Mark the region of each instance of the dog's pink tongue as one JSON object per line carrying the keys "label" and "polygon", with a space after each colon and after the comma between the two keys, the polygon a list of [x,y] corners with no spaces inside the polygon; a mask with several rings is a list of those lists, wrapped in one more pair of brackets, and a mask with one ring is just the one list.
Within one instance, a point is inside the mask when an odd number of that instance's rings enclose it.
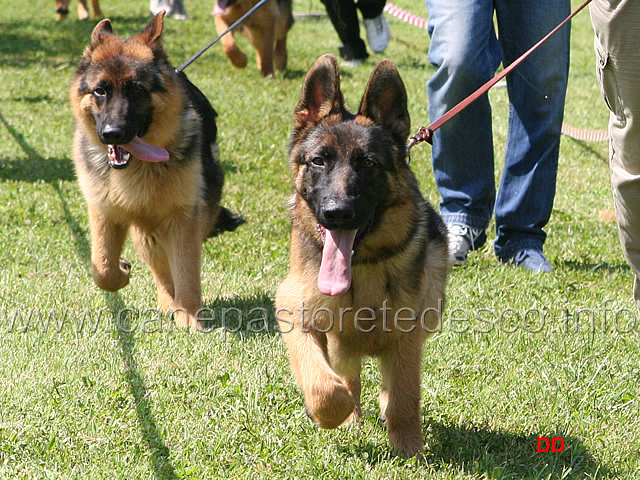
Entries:
{"label": "dog's pink tongue", "polygon": [[345,292],[350,288],[351,282],[351,259],[353,246],[357,230],[326,230],[322,259],[318,280],[318,286],[321,292],[326,295],[336,296]]}
{"label": "dog's pink tongue", "polygon": [[151,162],[163,162],[170,159],[169,152],[165,149],[148,143],[142,140],[140,137],[136,136],[131,142],[120,146],[130,153],[135,157],[141,160]]}

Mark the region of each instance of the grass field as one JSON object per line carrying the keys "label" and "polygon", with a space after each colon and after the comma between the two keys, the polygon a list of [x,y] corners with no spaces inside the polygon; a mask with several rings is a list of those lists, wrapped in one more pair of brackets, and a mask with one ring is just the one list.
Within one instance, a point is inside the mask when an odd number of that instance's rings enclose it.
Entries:
{"label": "grass field", "polygon": [[[155,291],[149,271],[127,243],[125,255],[133,265],[131,285],[114,295],[99,291],[90,278],[87,211],[76,183],[70,157],[73,126],[67,92],[73,70],[96,22],[77,22],[74,9],[66,22],[55,24],[53,1],[4,2],[0,19],[0,430],[0,478],[41,479],[259,479],[629,479],[640,478],[640,323],[631,296],[632,276],[619,247],[615,223],[599,215],[612,209],[606,143],[583,143],[563,136],[556,199],[545,250],[555,269],[550,275],[533,275],[497,263],[490,245],[473,254],[468,265],[451,272],[443,330],[425,345],[422,403],[423,431],[427,445],[424,463],[395,457],[388,448],[385,427],[377,421],[377,393],[381,378],[373,359],[363,367],[363,421],[332,431],[319,430],[305,417],[302,398],[289,370],[283,342],[275,330],[272,298],[288,267],[288,217],[286,202],[290,187],[286,155],[292,115],[305,72],[316,57],[329,51],[337,55],[338,39],[326,17],[298,19],[289,36],[289,68],[271,80],[262,79],[252,63],[245,71],[232,68],[217,45],[185,71],[209,98],[219,113],[219,143],[226,176],[224,204],[248,219],[240,231],[207,242],[202,268],[204,304],[217,314],[216,328],[204,334],[175,330],[156,312]],[[595,81],[590,19],[584,11],[573,22],[571,71],[565,121],[579,128],[606,128],[607,114]],[[384,54],[396,63],[407,86],[414,129],[428,122],[425,83],[434,70],[427,61],[428,33],[388,16],[394,39]],[[213,37],[212,1],[187,0],[188,22],[166,21],[164,44],[175,66],[182,63]],[[103,0],[102,6],[118,34],[138,32],[148,21],[146,1]],[[348,106],[356,109],[372,67],[383,56],[374,54],[365,66],[343,70],[342,84]],[[428,144],[414,148],[411,161],[425,196],[437,205]],[[498,164],[504,152],[507,110],[505,88],[491,91]],[[536,440],[541,437],[562,437],[566,446],[562,453],[536,453]],[[319,0],[294,1],[296,13],[323,12]],[[426,17],[425,3],[396,0],[398,5]]]}

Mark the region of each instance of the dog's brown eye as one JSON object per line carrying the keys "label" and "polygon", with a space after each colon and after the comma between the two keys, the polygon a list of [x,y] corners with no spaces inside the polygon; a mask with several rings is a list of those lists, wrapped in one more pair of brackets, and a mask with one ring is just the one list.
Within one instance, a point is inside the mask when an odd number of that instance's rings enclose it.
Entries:
{"label": "dog's brown eye", "polygon": [[377,164],[378,163],[373,160],[369,159],[365,159],[364,165],[366,166],[364,167],[370,168],[375,167]]}
{"label": "dog's brown eye", "polygon": [[325,162],[323,158],[319,157],[314,157],[311,161],[311,163],[312,165],[320,167],[325,165]]}
{"label": "dog's brown eye", "polygon": [[134,95],[141,95],[143,94],[145,90],[144,89],[141,85],[135,84],[130,87],[130,93]]}
{"label": "dog's brown eye", "polygon": [[92,92],[94,96],[101,98],[106,96],[107,94],[106,90],[105,89],[101,87],[97,87]]}

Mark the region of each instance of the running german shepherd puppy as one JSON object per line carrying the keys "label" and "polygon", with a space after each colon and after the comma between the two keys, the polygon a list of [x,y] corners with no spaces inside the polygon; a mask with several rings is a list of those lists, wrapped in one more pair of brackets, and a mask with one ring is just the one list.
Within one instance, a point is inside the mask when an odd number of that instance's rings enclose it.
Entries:
{"label": "running german shepherd puppy", "polygon": [[317,60],[306,75],[301,98],[295,110],[289,160],[293,175],[294,191],[290,201],[292,221],[289,273],[276,292],[276,312],[280,330],[289,352],[291,367],[305,398],[306,410],[311,419],[323,428],[336,428],[351,417],[357,420],[361,416],[360,401],[361,358],[368,355],[379,356],[383,382],[379,399],[381,418],[386,419],[390,443],[395,450],[408,456],[419,454],[423,447],[420,414],[420,380],[423,341],[439,326],[448,270],[446,230],[440,217],[422,196],[408,164],[405,145],[410,129],[406,90],[398,72],[390,61],[384,59],[372,73],[356,115],[345,110],[336,58],[325,54]]}
{"label": "running german shepherd puppy", "polygon": [[157,287],[160,309],[175,311],[177,325],[196,326],[195,320],[201,305],[200,263],[202,242],[208,237],[235,228],[244,221],[220,206],[223,172],[216,158],[216,113],[204,96],[184,75],[176,73],[161,45],[164,11],[154,17],[143,32],[129,39],[114,36],[110,20],[103,20],[94,29],[90,44],[85,50],[70,89],[72,109],[76,122],[73,147],[73,157],[77,178],[88,205],[91,239],[93,277],[98,287],[110,291],[117,291],[129,283],[130,264],[120,257],[128,230],[131,235],[138,252],[151,267]]}
{"label": "running german shepherd puppy", "polygon": [[[263,5],[244,21],[238,30],[246,34],[256,51],[257,66],[263,76],[274,75],[274,61],[277,70],[285,70],[287,62],[287,51],[286,44],[287,34],[294,21],[292,11],[292,0],[272,0]],[[259,0],[216,0],[213,12],[217,33],[221,34],[243,15],[257,4]],[[223,49],[232,64],[239,68],[244,68],[247,64],[247,55],[240,50],[236,42],[232,31],[221,39]]]}

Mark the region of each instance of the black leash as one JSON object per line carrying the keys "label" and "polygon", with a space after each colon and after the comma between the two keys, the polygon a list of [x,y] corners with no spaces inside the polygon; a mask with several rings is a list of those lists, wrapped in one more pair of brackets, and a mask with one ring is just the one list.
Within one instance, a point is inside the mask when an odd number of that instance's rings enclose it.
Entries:
{"label": "black leash", "polygon": [[215,39],[193,56],[186,62],[177,68],[176,67],[176,72],[179,73],[181,72],[220,40],[224,36],[233,30],[239,25],[247,18],[251,15],[259,8],[265,4],[269,0],[260,0],[260,1],[225,31],[221,34]]}

